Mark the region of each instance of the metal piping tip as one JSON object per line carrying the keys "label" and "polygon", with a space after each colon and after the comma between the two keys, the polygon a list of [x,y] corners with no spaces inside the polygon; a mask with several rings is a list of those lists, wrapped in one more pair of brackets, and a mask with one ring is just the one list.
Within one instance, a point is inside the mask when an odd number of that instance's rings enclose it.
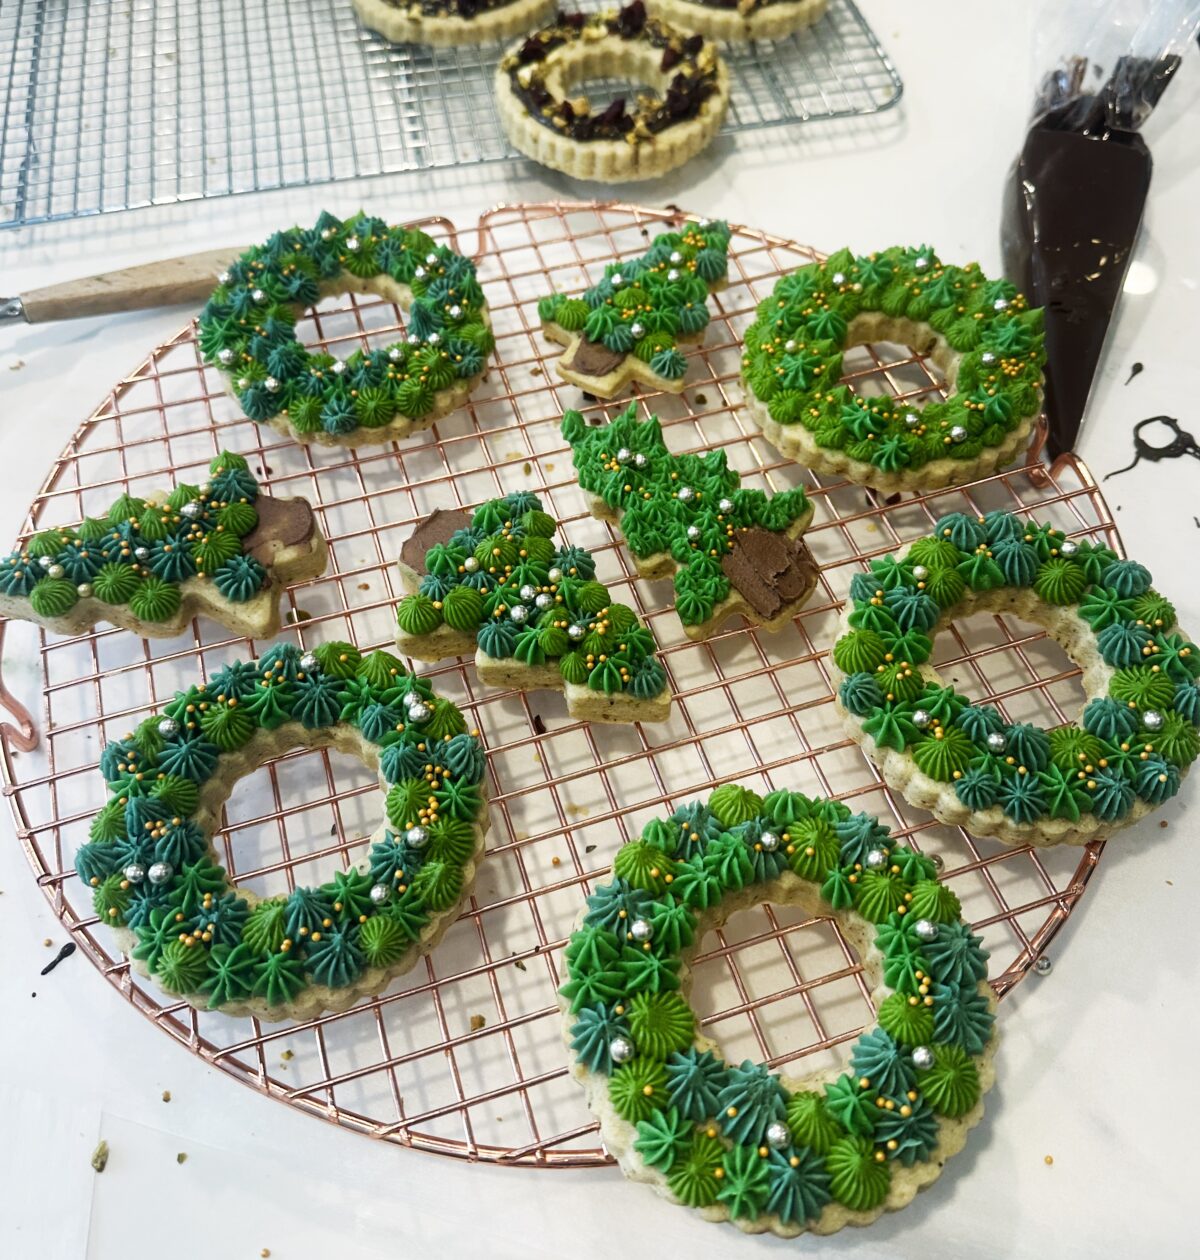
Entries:
{"label": "metal piping tip", "polygon": [[17,297],[0,298],[0,322],[17,321],[24,321],[26,317],[22,299]]}

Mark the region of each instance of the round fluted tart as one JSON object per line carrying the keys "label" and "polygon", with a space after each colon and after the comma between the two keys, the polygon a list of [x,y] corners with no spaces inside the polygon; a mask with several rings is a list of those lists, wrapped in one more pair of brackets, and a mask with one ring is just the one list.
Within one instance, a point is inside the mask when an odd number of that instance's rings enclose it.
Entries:
{"label": "round fluted tart", "polygon": [[763,39],[779,39],[814,24],[825,14],[828,0],[647,0],[647,7],[653,14],[683,29],[695,31],[713,38],[732,42]]}
{"label": "round fluted tart", "polygon": [[[391,226],[363,213],[343,222],[324,212],[312,229],[293,228],[275,233],[265,244],[248,250],[228,268],[199,318],[198,341],[206,361],[217,366],[247,416],[301,442],[346,447],[385,443],[424,429],[463,404],[481,380],[494,343],[487,305],[472,262],[419,230]],[[356,351],[344,360],[304,349],[294,327],[303,311],[325,297],[348,292],[375,293],[406,311],[407,333],[390,346]]]}
{"label": "round fluted tart", "polygon": [[[748,1232],[827,1234],[905,1206],[941,1173],[983,1114],[983,1095],[993,1082],[993,999],[986,981],[987,957],[931,860],[895,841],[875,819],[834,802],[776,790],[763,798],[736,784],[647,825],[641,838],[618,849],[611,882],[595,890],[566,950],[566,978],[559,995],[575,1076],[584,1086],[607,1147],[627,1175],[712,1221],[728,1221]],[[808,913],[834,918],[860,956],[877,1013],[875,1023],[853,1043],[846,1069],[796,1079],[776,1075],[760,1062],[729,1063],[700,1031],[689,997],[690,963],[708,932],[738,910],[764,902],[801,906]]]}
{"label": "round fluted tart", "polygon": [[[484,753],[476,732],[467,732],[461,713],[384,651],[362,656],[348,643],[326,643],[308,653],[278,643],[256,661],[228,663],[203,684],[178,694],[164,709],[103,750],[99,765],[111,793],[76,855],[77,874],[92,887],[95,908],[139,970],[194,1007],[270,1020],[311,1018],[325,1010],[344,1010],[362,996],[375,994],[432,950],[469,892],[488,828]],[[263,897],[234,884],[217,859],[211,838],[221,824],[222,808],[237,781],[268,760],[303,747],[334,747],[379,770],[384,820],[375,832],[368,857],[317,887],[295,887],[289,894]]]}
{"label": "round fluted tart", "polygon": [[[769,441],[784,455],[823,473],[842,476],[885,493],[938,488],[976,480],[1010,464],[1025,449],[1041,408],[1044,345],[1042,310],[1032,308],[1007,280],[989,281],[975,262],[962,267],[944,264],[927,247],[891,249],[857,258],[846,249],[782,277],[757,309],[756,320],[746,332],[741,374],[749,413]],[[930,358],[943,374],[950,396],[921,406],[889,396],[863,396],[841,383],[844,352],[855,345],[899,342]]]}
{"label": "round fluted tart", "polygon": [[[559,14],[554,22],[532,33],[501,60],[496,70],[495,87],[500,119],[513,146],[538,162],[579,178],[621,182],[656,177],[682,164],[710,144],[720,128],[729,100],[729,69],[710,40],[648,16],[642,0],[635,0],[620,11]],[[584,95],[570,95],[576,85],[605,77],[631,80],[648,85],[631,101],[621,96],[595,112]]]}
{"label": "round fluted tart", "polygon": [[[1101,544],[1070,539],[1059,529],[997,511],[980,518],[957,513],[938,520],[933,533],[853,578],[843,628],[831,654],[839,710],[850,734],[896,791],[945,822],[1013,844],[1086,843],[1126,827],[1171,798],[1200,750],[1200,651],[1177,627],[1174,606],[1152,587],[1150,571]],[[1045,730],[1029,723],[1011,723],[995,706],[975,704],[945,682],[929,663],[936,635],[955,619],[977,611],[1008,612],[1042,625],[1081,669],[1086,700],[1080,721]]]}
{"label": "round fluted tart", "polygon": [[436,47],[451,47],[482,43],[509,38],[529,29],[550,17],[554,11],[556,0],[353,0],[355,10],[364,26],[394,43],[410,43]]}

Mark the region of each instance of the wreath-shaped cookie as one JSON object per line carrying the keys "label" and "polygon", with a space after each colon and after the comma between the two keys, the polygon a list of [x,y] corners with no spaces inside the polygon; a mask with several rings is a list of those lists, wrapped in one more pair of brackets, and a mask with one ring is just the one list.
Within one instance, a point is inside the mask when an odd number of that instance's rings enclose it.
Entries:
{"label": "wreath-shaped cookie", "polygon": [[712,38],[731,42],[764,39],[779,39],[814,24],[825,14],[828,0],[646,0],[648,11],[681,29],[696,31]]}
{"label": "wreath-shaped cookie", "polygon": [[[344,1010],[364,995],[375,994],[433,949],[469,891],[488,830],[484,751],[458,710],[384,651],[363,657],[347,643],[326,643],[307,653],[280,643],[256,661],[229,663],[206,684],[184,691],[129,735],[106,746],[99,762],[112,796],[91,823],[90,840],[76,852],[77,873],[92,887],[95,908],[137,968],[194,1007],[273,1020],[310,1018],[325,1010]],[[352,754],[379,771],[386,821],[376,830],[368,859],[319,885],[264,899],[231,883],[210,841],[235,783],[258,766],[296,747],[329,747]]]}
{"label": "wreath-shaped cookie", "polygon": [[561,431],[570,445],[579,483],[588,495],[592,515],[619,525],[632,554],[639,577],[650,579],[673,577],[677,612],[686,634],[695,641],[711,637],[728,618],[737,615],[772,632],[789,624],[817,586],[818,568],[801,536],[811,521],[814,509],[802,486],[768,497],[763,491],[742,489],[740,474],[728,468],[725,451],[676,455],[667,450],[657,416],[639,420],[636,402],[631,405],[607,425],[590,426],[579,411],[564,412]]}
{"label": "wreath-shaped cookie", "polygon": [[[896,791],[945,822],[1013,844],[1085,843],[1129,825],[1173,796],[1200,749],[1200,651],[1177,627],[1174,607],[1152,587],[1149,570],[1102,545],[1071,540],[1056,528],[997,511],[980,518],[954,513],[938,521],[933,534],[853,577],[843,631],[831,653],[840,710],[848,731]],[[1080,723],[1044,730],[1030,724],[1010,724],[995,707],[974,704],[944,682],[929,662],[935,637],[952,619],[980,610],[1010,612],[1042,625],[1082,669],[1087,698]]]}
{"label": "wreath-shaped cookie", "polygon": [[[820,472],[843,476],[886,493],[937,488],[975,480],[1011,463],[1024,450],[1041,408],[1042,368],[1045,360],[1041,309],[1032,309],[1007,280],[989,281],[974,262],[962,268],[942,263],[927,247],[888,250],[858,258],[846,250],[780,278],[745,335],[742,375],[750,415],[779,452]],[[843,352],[853,345],[898,342],[930,357],[944,375],[950,397],[921,407],[886,396],[861,396],[840,383]]]}
{"label": "wreath-shaped cookie", "polygon": [[687,222],[680,230],[657,235],[646,252],[638,258],[607,264],[603,280],[577,297],[556,293],[540,299],[537,310],[546,336],[568,348],[555,362],[560,377],[599,397],[612,398],[632,380],[669,392],[681,393],[689,364],[679,345],[703,340],[710,317],[707,304],[709,294],[726,287],[730,230],[724,221]]}
{"label": "wreath-shaped cookie", "polygon": [[485,503],[469,515],[461,510],[436,510],[403,545],[399,567],[408,594],[397,606],[397,644],[405,654],[428,662],[473,653],[479,679],[493,686],[562,689],[571,716],[592,721],[663,721],[669,716],[671,696],[654,637],[632,609],[613,600],[606,587],[595,579],[595,561],[588,550],[552,541],[558,525],[532,493],[520,492]]}
{"label": "wreath-shaped cookie", "polygon": [[[721,126],[729,100],[729,71],[711,41],[648,16],[642,0],[636,0],[621,10],[563,14],[513,48],[498,64],[494,83],[500,119],[512,144],[535,161],[582,179],[621,181],[654,178],[680,165],[709,145]],[[605,77],[631,79],[649,85],[632,103],[621,96],[596,113],[585,96],[570,97],[573,85]]]}
{"label": "wreath-shaped cookie", "polygon": [[[426,428],[464,403],[483,376],[494,342],[486,303],[471,261],[416,229],[388,226],[383,220],[360,214],[344,222],[324,212],[312,229],[293,228],[275,233],[264,245],[250,249],[230,266],[200,316],[197,338],[206,361],[217,366],[248,417],[304,442],[347,447],[384,443]],[[372,292],[401,306],[406,312],[408,334],[389,347],[355,352],[344,360],[304,349],[293,326],[302,312],[324,297],[347,292]]]}
{"label": "wreath-shaped cookie", "polygon": [[308,502],[302,498],[277,499],[261,492],[243,457],[226,451],[209,463],[210,480],[202,486],[180,483],[169,493],[142,498],[121,495],[101,518],[87,518],[76,527],[55,527],[39,532],[0,562],[0,615],[32,621],[62,634],[79,634],[105,621],[148,637],[176,637],[196,614],[207,614],[237,634],[266,637],[280,629],[279,601],[283,585],[319,575],[327,563],[327,547]]}
{"label": "wreath-shaped cookie", "polygon": [[[993,1083],[993,1001],[986,979],[986,955],[931,861],[894,840],[875,819],[834,802],[778,790],[762,798],[734,784],[646,826],[641,838],[618,849],[611,883],[597,888],[566,948],[566,975],[559,997],[575,1077],[584,1085],[607,1147],[627,1175],[712,1221],[728,1220],[748,1232],[827,1234],[904,1206],[939,1175],[983,1114],[982,1096]],[[764,902],[797,905],[812,914],[833,917],[860,956],[877,1010],[876,1024],[853,1043],[847,1070],[798,1080],[777,1076],[761,1063],[730,1064],[701,1032],[689,999],[690,963],[706,934],[738,910]]]}
{"label": "wreath-shaped cookie", "polygon": [[364,26],[394,43],[409,43],[437,47],[450,47],[484,43],[511,37],[547,19],[555,10],[557,0],[353,0],[355,10]]}

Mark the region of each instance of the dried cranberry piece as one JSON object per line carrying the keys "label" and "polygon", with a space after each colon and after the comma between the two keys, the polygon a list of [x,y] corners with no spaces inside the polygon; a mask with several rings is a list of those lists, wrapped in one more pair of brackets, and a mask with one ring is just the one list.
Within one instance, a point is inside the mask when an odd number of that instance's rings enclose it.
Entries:
{"label": "dried cranberry piece", "polygon": [[619,121],[625,114],[626,106],[624,98],[617,98],[611,102],[598,118],[599,125],[611,127],[617,125]]}
{"label": "dried cranberry piece", "polygon": [[523,44],[518,55],[518,59],[521,64],[528,64],[544,59],[546,55],[546,49],[542,42],[533,37],[529,37]]}
{"label": "dried cranberry piece", "polygon": [[673,47],[668,45],[664,50],[660,65],[661,70],[666,71],[671,69],[681,61],[681,54]]}
{"label": "dried cranberry piece", "polygon": [[690,58],[694,58],[699,52],[703,46],[704,42],[703,36],[699,34],[693,34],[686,39],[683,44],[683,53]]}
{"label": "dried cranberry piece", "polygon": [[588,16],[582,12],[575,12],[567,14],[560,15],[558,20],[562,24],[576,30],[581,29],[585,24]]}
{"label": "dried cranberry piece", "polygon": [[618,13],[616,21],[617,32],[624,38],[633,38],[640,34],[646,24],[647,14],[643,0],[635,0]]}

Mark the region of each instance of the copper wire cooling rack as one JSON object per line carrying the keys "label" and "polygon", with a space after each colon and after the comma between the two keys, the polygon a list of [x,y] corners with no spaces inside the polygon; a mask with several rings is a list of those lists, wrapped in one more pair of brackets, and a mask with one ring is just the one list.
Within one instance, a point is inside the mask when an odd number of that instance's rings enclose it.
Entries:
{"label": "copper wire cooling rack", "polygon": [[[200,360],[190,324],[120,382],[71,440],[29,510],[26,533],[100,510],[119,492],[202,478],[204,465],[222,447],[243,452],[275,492],[308,496],[332,545],[329,572],[288,592],[286,637],[305,646],[338,637],[368,648],[391,644],[399,543],[433,506],[469,505],[517,488],[536,490],[572,542],[595,550],[601,577],[652,624],[677,698],[670,722],[652,726],[591,726],[569,719],[559,694],[483,690],[470,663],[452,662],[427,671],[480,729],[488,748],[493,830],[471,902],[434,954],[379,998],[302,1025],[268,1025],[192,1011],[130,972],[73,871],[73,855],[105,793],[96,765],[99,751],[181,687],[261,648],[200,620],[179,640],[149,642],[110,628],[67,639],[13,622],[0,649],[3,679],[22,698],[41,694],[36,724],[6,688],[0,694],[17,721],[3,729],[3,771],[19,837],[54,911],[114,989],[165,1033],[238,1080],[306,1112],[389,1141],[437,1153],[530,1166],[590,1166],[606,1159],[580,1092],[567,1075],[554,997],[564,940],[585,894],[605,876],[617,846],[651,819],[727,780],[833,795],[883,818],[918,849],[936,855],[991,952],[993,984],[1001,997],[1022,979],[1081,898],[1102,850],[1007,850],[936,823],[889,793],[834,716],[826,653],[851,575],[951,510],[1017,509],[1118,546],[1111,518],[1087,470],[1073,459],[1029,467],[956,490],[885,503],[854,485],[828,483],[777,457],[737,407],[739,339],[778,275],[816,257],[809,248],[740,227],[732,238],[730,287],[712,299],[714,322],[691,360],[684,394],[647,398],[675,451],[720,447],[752,487],[808,486],[817,507],[808,541],[823,567],[820,589],[794,625],[774,636],[732,625],[704,645],[687,641],[670,606],[671,584],[638,581],[618,535],[587,515],[556,420],[567,405],[601,409],[558,380],[537,328],[536,299],[552,288],[575,290],[598,278],[605,260],[638,254],[669,216],[632,207],[549,204],[503,207],[484,216],[469,242],[441,219],[426,227],[477,259],[498,332],[494,369],[465,409],[404,444],[351,454],[293,444],[245,420]],[[730,1058],[759,1058],[794,1075],[835,1062],[873,1014],[857,958],[831,922],[767,906],[739,914],[704,943],[693,994],[705,1028]],[[214,845],[235,882],[265,895],[316,881],[362,856],[381,807],[373,779],[355,761],[324,750],[289,754],[240,783]],[[1077,670],[1044,634],[1000,616],[978,614],[940,638],[935,659],[947,677],[1016,720],[1070,721],[1082,696]],[[306,317],[301,335],[338,353],[393,339],[402,322],[397,308],[374,299],[336,298]],[[846,359],[854,389],[917,399],[939,395],[936,369],[899,347],[870,346]]]}

